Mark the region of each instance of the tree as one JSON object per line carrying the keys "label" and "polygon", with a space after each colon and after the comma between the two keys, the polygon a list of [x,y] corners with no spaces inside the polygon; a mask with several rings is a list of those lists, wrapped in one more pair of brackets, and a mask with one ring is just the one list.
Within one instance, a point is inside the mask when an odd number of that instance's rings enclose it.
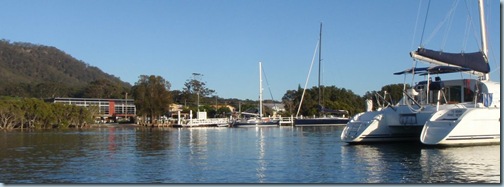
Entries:
{"label": "tree", "polygon": [[19,125],[20,121],[24,121],[23,120],[25,113],[20,107],[21,103],[19,100],[1,100],[0,103],[0,129],[10,129],[15,128],[16,125]]}
{"label": "tree", "polygon": [[160,76],[156,76],[152,75],[149,76],[145,75],[141,75],[138,80],[132,88],[133,97],[135,100],[135,104],[137,107],[137,114],[143,116],[143,122],[147,122],[146,119],[148,117],[152,120],[151,123],[160,116],[165,113],[169,111],[169,105],[172,99],[169,91],[171,84]]}
{"label": "tree", "polygon": [[293,115],[295,114],[297,109],[294,107],[299,104],[299,99],[297,99],[297,98],[299,94],[297,94],[298,92],[294,90],[287,90],[283,97],[282,96],[282,101],[284,104],[286,110],[286,114],[289,115]]}
{"label": "tree", "polygon": [[184,85],[183,91],[184,99],[187,100],[192,100],[195,105],[199,105],[198,101],[199,101],[200,98],[204,98],[213,94],[216,91],[205,87],[206,83],[201,81],[201,76],[204,76],[201,74],[197,73],[193,73],[193,75],[192,79],[188,79]]}

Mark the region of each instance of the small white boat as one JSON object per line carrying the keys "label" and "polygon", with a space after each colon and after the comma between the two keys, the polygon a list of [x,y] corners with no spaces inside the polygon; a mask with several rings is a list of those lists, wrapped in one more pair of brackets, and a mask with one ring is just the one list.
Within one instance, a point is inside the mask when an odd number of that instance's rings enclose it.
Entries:
{"label": "small white boat", "polygon": [[197,118],[192,119],[192,111],[190,111],[190,119],[184,120],[183,120],[179,118],[177,124],[173,125],[173,127],[228,127],[230,123],[229,119],[227,118],[207,118],[207,112],[198,112]]}

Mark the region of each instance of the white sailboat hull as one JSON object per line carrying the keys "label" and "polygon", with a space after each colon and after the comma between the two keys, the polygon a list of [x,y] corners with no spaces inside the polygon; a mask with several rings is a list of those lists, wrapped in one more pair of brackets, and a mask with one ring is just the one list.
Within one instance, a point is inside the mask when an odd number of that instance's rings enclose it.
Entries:
{"label": "white sailboat hull", "polygon": [[432,118],[428,121],[426,123],[422,131],[420,140],[423,144],[432,145],[461,145],[484,144],[500,144],[500,108],[465,108],[463,109],[456,109],[442,110],[434,114]]}

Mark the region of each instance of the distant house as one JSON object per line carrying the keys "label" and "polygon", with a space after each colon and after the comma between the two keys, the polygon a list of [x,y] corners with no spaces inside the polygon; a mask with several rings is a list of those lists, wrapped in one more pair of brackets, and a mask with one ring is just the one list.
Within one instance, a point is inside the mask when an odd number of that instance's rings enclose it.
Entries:
{"label": "distant house", "polygon": [[46,100],[46,102],[59,103],[80,106],[84,107],[97,106],[99,115],[100,118],[108,122],[111,121],[115,121],[119,118],[132,118],[136,117],[136,107],[133,99],[113,99],[91,98],[61,98],[58,97]]}
{"label": "distant house", "polygon": [[183,105],[179,104],[171,103],[173,104],[170,104],[169,108],[170,112],[174,113],[172,112],[177,113],[178,111],[182,111],[183,109]]}
{"label": "distant house", "polygon": [[180,112],[180,117],[183,118],[188,118],[189,116],[189,114],[187,113],[183,113],[184,105],[173,103],[168,107],[170,108],[169,111],[170,111],[168,116],[171,118],[176,119],[178,118],[178,112]]}

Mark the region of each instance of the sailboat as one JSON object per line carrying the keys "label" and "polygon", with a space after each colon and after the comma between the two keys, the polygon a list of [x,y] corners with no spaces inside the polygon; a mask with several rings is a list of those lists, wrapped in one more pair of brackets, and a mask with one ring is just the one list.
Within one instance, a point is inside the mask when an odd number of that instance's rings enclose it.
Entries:
{"label": "sailboat", "polygon": [[[484,21],[483,17],[481,23],[482,34],[483,52],[458,54],[439,52],[422,48],[410,53],[413,59],[428,62],[437,65],[432,67],[415,67],[401,72],[393,73],[397,75],[410,74],[414,75],[425,76],[426,80],[418,82],[413,88],[405,89],[402,100],[396,105],[387,107],[378,111],[371,111],[358,114],[350,120],[341,135],[341,140],[350,143],[361,143],[391,141],[418,140],[425,144],[432,145],[454,145],[492,143],[500,143],[500,84],[488,80],[490,69],[488,63]],[[441,80],[439,75],[449,73],[470,73],[480,75],[480,79],[465,79]],[[480,18],[484,15],[482,0],[480,0]],[[430,79],[436,74],[434,82]]]}
{"label": "sailboat", "polygon": [[279,120],[275,120],[268,117],[263,117],[263,98],[262,73],[262,62],[259,62],[259,106],[258,113],[245,113],[248,115],[253,117],[248,118],[244,118],[233,121],[231,125],[233,127],[274,127],[279,126]]}
{"label": "sailboat", "polygon": [[454,103],[455,107],[436,111],[430,119],[425,124],[421,133],[420,140],[423,144],[432,145],[465,145],[488,144],[500,144],[501,119],[500,112],[500,83],[491,81],[489,76],[490,68],[488,61],[488,45],[484,6],[483,0],[479,0],[479,10],[482,50],[483,51],[471,53],[446,53],[420,48],[416,51],[411,52],[412,58],[423,61],[435,64],[467,68],[471,69],[470,73],[478,75],[480,79],[467,79],[459,80],[466,83],[463,90],[473,88],[475,92],[468,98],[467,102],[461,103]]}
{"label": "sailboat", "polygon": [[328,109],[324,107],[321,101],[322,96],[320,80],[321,80],[321,54],[322,32],[322,22],[320,25],[319,44],[318,48],[319,48],[319,60],[318,83],[318,108],[319,116],[311,118],[301,117],[296,117],[294,120],[294,126],[312,126],[333,125],[345,125],[349,120],[348,115],[348,111],[344,110],[334,110]]}

